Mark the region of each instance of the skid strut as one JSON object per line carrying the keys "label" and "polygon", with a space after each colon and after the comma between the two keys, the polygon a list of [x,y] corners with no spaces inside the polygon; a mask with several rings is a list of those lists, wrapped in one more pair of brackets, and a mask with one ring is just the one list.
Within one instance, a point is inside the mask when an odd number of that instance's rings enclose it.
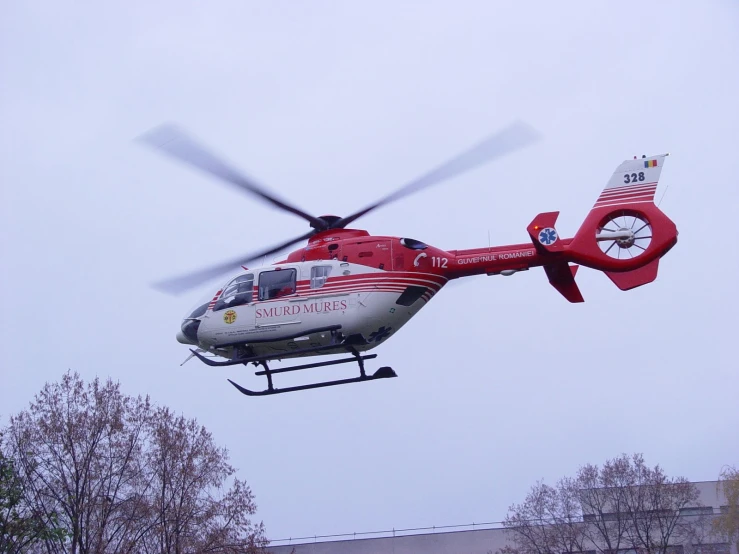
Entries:
{"label": "skid strut", "polygon": [[[206,364],[213,367],[217,367],[252,364],[256,366],[262,366],[263,370],[254,373],[258,376],[267,376],[267,389],[262,391],[254,391],[247,389],[228,379],[231,384],[242,393],[249,396],[262,396],[373,380],[397,377],[395,371],[390,367],[381,367],[371,375],[367,375],[364,365],[365,360],[377,358],[377,354],[361,355],[355,348],[356,341],[350,337],[346,340],[340,332],[341,324],[317,328],[294,335],[284,336],[280,340],[285,340],[301,336],[319,333],[331,333],[331,344],[292,350],[287,354],[247,355],[224,361],[216,361],[201,355],[202,350],[191,349],[191,354]],[[352,362],[358,363],[360,373],[358,377],[320,382],[283,388],[274,388],[273,375],[288,372],[342,364]],[[340,354],[349,352],[352,356],[330,361],[302,364],[273,370],[269,368],[268,362],[285,356],[292,357],[308,354]],[[269,342],[278,340],[273,338]],[[263,341],[251,341],[255,343]]]}
{"label": "skid strut", "polygon": [[[364,360],[377,358],[377,354],[365,355],[360,355],[355,349],[351,348],[352,357],[343,358],[338,360],[297,365],[273,370],[268,367],[267,359],[252,360],[255,365],[260,365],[265,369],[255,372],[255,375],[267,377],[268,389],[260,391],[253,391],[245,388],[229,379],[228,380],[236,389],[248,396],[262,396],[325,387],[334,386],[386,378],[398,377],[391,367],[381,367],[373,375],[367,375],[364,366]],[[343,364],[357,362],[361,373],[358,377],[327,381],[313,383],[283,388],[274,388],[272,376],[276,374],[319,367]]]}

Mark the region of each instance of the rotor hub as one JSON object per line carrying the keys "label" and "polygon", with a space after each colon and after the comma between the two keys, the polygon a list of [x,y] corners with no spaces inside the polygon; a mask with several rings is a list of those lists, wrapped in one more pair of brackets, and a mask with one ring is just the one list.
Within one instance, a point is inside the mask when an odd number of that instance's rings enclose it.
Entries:
{"label": "rotor hub", "polygon": [[332,215],[322,215],[317,218],[323,225],[323,229],[319,229],[315,224],[311,224],[311,227],[318,230],[323,230],[332,229],[333,225],[340,221],[342,218],[338,216]]}
{"label": "rotor hub", "polygon": [[616,243],[618,247],[623,248],[631,248],[635,244],[635,240],[636,236],[632,230],[626,227],[622,227],[617,230],[622,236],[616,239]]}

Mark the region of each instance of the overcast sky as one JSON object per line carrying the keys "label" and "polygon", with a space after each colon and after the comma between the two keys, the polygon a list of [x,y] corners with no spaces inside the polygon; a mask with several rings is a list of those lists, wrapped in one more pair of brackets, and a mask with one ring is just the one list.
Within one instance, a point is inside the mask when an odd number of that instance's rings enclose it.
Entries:
{"label": "overcast sky", "polygon": [[[60,1],[3,2],[0,12],[0,150],[3,340],[0,415],[3,419],[27,406],[46,381],[57,381],[69,367],[87,379],[112,376],[129,394],[144,394],[206,424],[251,486],[270,538],[500,520],[538,478],[550,481],[624,452],[643,452],[648,462],[693,480],[714,480],[725,463],[739,463],[739,365],[736,352],[739,269],[736,248],[739,195],[739,8],[736,2],[600,1],[519,2],[447,1],[298,2]],[[571,306],[549,285],[541,268],[509,277],[477,277],[443,290],[406,327],[380,348],[371,369],[391,364],[399,379],[262,398],[245,398],[225,378],[256,387],[262,383],[245,368],[208,368],[194,359],[180,367],[189,351],[174,340],[181,317],[213,284],[177,298],[152,290],[150,283],[305,233],[307,224],[133,143],[137,136],[162,122],[176,122],[239,167],[313,214],[349,214],[517,118],[528,122],[543,134],[539,143],[470,174],[369,215],[360,222],[370,233],[412,237],[448,249],[527,242],[526,226],[538,212],[560,210],[559,232],[574,234],[617,164],[635,155],[669,153],[656,197],[680,230],[678,245],[661,261],[658,281],[625,294],[599,272],[583,269],[577,276],[586,303]],[[281,379],[281,385],[311,379],[305,375]],[[354,372],[333,368],[315,377]]]}

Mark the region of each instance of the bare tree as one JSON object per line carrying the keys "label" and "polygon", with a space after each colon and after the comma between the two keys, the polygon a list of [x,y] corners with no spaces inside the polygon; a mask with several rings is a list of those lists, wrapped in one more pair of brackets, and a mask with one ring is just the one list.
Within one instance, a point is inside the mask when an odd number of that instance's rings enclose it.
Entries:
{"label": "bare tree", "polygon": [[630,474],[630,460],[627,455],[622,456],[606,461],[602,467],[590,464],[584,466],[579,469],[575,480],[584,514],[584,518],[588,523],[585,532],[594,550],[606,553],[615,553],[624,547],[631,545],[628,534],[630,521],[623,498],[623,491],[631,485]]}
{"label": "bare tree", "polygon": [[40,515],[34,512],[28,501],[27,493],[23,481],[18,474],[13,460],[5,455],[3,448],[3,437],[0,432],[0,552],[8,554],[14,554],[28,551],[32,546],[42,541],[52,538],[64,538],[64,530],[56,525],[56,514],[53,514],[50,522]]}
{"label": "bare tree", "polygon": [[537,482],[522,504],[511,506],[504,524],[513,534],[514,550],[522,554],[561,554],[565,552],[599,551],[604,554],[615,554],[620,550],[634,550],[648,554],[666,554],[675,542],[692,538],[702,521],[701,516],[689,518],[681,516],[680,509],[697,505],[698,489],[683,478],[668,478],[659,466],[648,468],[640,454],[632,456],[623,455],[608,461],[602,467],[587,465],[580,468],[574,479],[561,479],[555,489]]}
{"label": "bare tree", "polygon": [[33,508],[49,525],[58,514],[59,524],[68,533],[46,537],[40,550],[47,553],[100,554],[111,552],[188,552],[257,552],[265,543],[263,525],[252,526],[248,518],[256,512],[252,493],[243,482],[235,480],[228,489],[225,482],[235,471],[228,463],[228,451],[216,447],[210,435],[193,420],[176,417],[167,409],[153,407],[148,398],[125,396],[117,383],[94,380],[86,386],[78,374],[67,372],[59,383],[47,384],[26,410],[11,418],[7,431],[13,460]]}
{"label": "bare tree", "polygon": [[140,453],[140,437],[146,422],[148,399],[124,397],[117,385],[109,381],[102,385],[97,379],[86,388],[77,374],[66,373],[60,383],[46,385],[27,409],[11,419],[8,436],[12,437],[14,454],[36,510],[48,517],[58,513],[69,535],[69,540],[46,540],[46,547],[49,552],[70,552],[75,553],[104,552],[108,545],[115,545],[128,530],[125,526],[109,526],[118,517],[131,490],[137,468],[135,462]]}
{"label": "bare tree", "polygon": [[732,466],[727,466],[722,470],[718,487],[722,490],[727,502],[727,504],[721,508],[721,514],[713,521],[713,528],[723,539],[731,544],[735,553],[739,553],[739,469]]}
{"label": "bare tree", "polygon": [[512,539],[515,547],[503,550],[509,553],[516,552],[523,554],[560,554],[564,552],[579,552],[584,550],[585,537],[581,508],[578,500],[576,487],[571,479],[561,479],[554,488],[538,481],[522,503],[511,506],[504,522],[505,527],[513,531]]}
{"label": "bare tree", "polygon": [[633,547],[648,554],[666,554],[671,544],[676,543],[681,544],[693,534],[694,520],[681,516],[681,510],[688,506],[697,506],[699,494],[696,486],[683,477],[668,478],[658,464],[653,469],[645,465],[642,455],[633,455],[631,466],[627,469],[631,483],[622,489],[623,505],[631,520],[628,531]]}
{"label": "bare tree", "polygon": [[146,552],[177,554],[185,552],[212,552],[225,553],[250,552],[263,545],[264,527],[260,524],[254,528],[247,516],[256,512],[253,494],[243,481],[235,479],[230,490],[224,491],[222,486],[236,472],[228,462],[227,451],[216,446],[210,433],[196,422],[174,414],[168,408],[160,408],[154,414],[147,458],[153,495],[152,510],[154,527],[146,543]]}

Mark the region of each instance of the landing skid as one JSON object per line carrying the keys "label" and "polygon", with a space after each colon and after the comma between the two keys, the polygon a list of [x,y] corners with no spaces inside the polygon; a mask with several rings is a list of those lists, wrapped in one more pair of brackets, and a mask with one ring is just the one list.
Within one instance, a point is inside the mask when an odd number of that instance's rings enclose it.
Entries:
{"label": "landing skid", "polygon": [[[267,376],[267,389],[260,391],[249,390],[229,379],[228,380],[237,390],[248,396],[263,396],[317,388],[327,387],[380,379],[398,377],[392,368],[386,366],[379,368],[373,375],[367,375],[364,365],[365,360],[377,358],[377,354],[361,355],[352,344],[346,341],[338,342],[333,344],[290,351],[288,355],[313,354],[337,350],[352,354],[352,356],[335,360],[303,364],[271,370],[268,365],[268,361],[282,358],[283,354],[275,354],[245,357],[219,362],[207,358],[195,350],[191,350],[193,355],[210,366],[228,366],[240,364],[262,366],[263,370],[254,373],[258,376]],[[273,375],[282,373],[342,364],[355,362],[359,365],[360,376],[351,378],[319,382],[283,388],[275,388],[273,382]],[[337,338],[338,325],[336,329],[331,328],[333,339]]]}
{"label": "landing skid", "polygon": [[[377,354],[362,356],[354,351],[354,357],[337,360],[292,366],[285,368],[270,370],[266,361],[255,362],[266,369],[254,373],[257,375],[266,375],[268,382],[268,388],[261,391],[252,391],[241,386],[229,379],[227,380],[238,390],[248,396],[262,396],[318,388],[348,384],[379,379],[398,377],[391,367],[381,367],[373,375],[367,375],[364,368],[364,360],[376,358]],[[277,388],[273,387],[272,375],[286,372],[353,362],[355,361],[359,364],[360,373],[359,377],[313,383],[283,388]]]}

